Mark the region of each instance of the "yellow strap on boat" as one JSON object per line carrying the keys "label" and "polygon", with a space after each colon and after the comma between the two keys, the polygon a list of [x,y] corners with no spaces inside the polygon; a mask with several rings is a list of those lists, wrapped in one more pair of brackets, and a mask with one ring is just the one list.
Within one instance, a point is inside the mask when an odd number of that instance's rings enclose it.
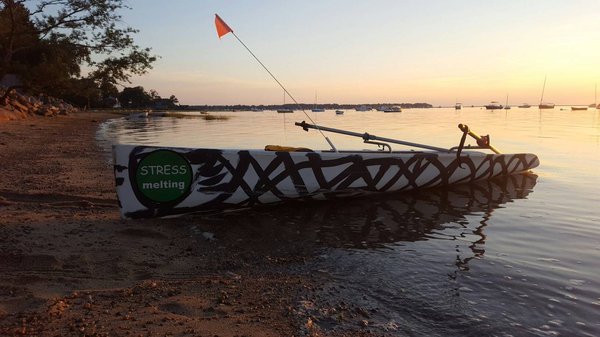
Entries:
{"label": "yellow strap on boat", "polygon": [[278,145],[266,145],[265,147],[265,151],[289,152],[315,152],[312,150],[307,148],[301,147],[280,146]]}

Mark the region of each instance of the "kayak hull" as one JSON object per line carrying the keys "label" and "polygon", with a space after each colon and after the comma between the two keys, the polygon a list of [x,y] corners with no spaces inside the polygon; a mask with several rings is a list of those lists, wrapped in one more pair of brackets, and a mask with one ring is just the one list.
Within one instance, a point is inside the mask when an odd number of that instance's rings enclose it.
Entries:
{"label": "kayak hull", "polygon": [[114,145],[113,150],[116,187],[121,214],[125,218],[141,218],[175,216],[188,213],[250,207],[293,199],[326,199],[370,193],[395,192],[470,182],[527,171],[539,165],[539,159],[533,154],[490,154],[464,150],[458,158],[455,152],[413,151],[388,153],[379,151],[349,152],[296,152],[280,151],[204,149],[126,145]]}

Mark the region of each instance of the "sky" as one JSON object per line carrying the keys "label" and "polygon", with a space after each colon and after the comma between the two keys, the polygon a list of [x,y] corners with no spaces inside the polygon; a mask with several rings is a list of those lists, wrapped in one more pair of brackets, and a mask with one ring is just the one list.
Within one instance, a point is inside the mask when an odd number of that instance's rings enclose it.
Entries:
{"label": "sky", "polygon": [[142,85],[147,91],[154,88],[163,98],[174,94],[182,104],[194,105],[267,104],[283,104],[283,91],[231,33],[218,39],[214,22],[216,12],[300,103],[403,103],[426,102],[435,105],[480,105],[495,101],[512,104],[539,104],[545,77],[544,102],[569,105],[594,103],[596,83],[600,81],[600,0],[452,0],[374,0],[368,1],[316,0],[254,0],[221,1],[211,0],[127,0],[131,9],[122,12],[123,24],[140,30],[134,37],[138,45],[151,48],[160,58],[148,74],[132,78],[132,86]]}

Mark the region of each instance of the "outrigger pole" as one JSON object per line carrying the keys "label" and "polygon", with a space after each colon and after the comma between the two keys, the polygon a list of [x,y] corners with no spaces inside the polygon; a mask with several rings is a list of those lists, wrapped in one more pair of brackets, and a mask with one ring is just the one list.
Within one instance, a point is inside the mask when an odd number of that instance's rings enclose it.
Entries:
{"label": "outrigger pole", "polygon": [[[362,138],[366,143],[373,143],[377,145],[381,145],[385,143],[377,143],[371,141],[379,141],[398,144],[426,149],[443,152],[451,152],[451,150],[443,148],[410,142],[394,139],[382,137],[367,133],[361,133],[326,127],[320,127],[319,130],[353,136]],[[302,127],[306,132],[309,129],[317,129],[317,125],[309,124],[303,121],[304,122],[296,122],[295,125]]]}
{"label": "outrigger pole", "polygon": [[[271,72],[259,59],[243,42],[225,22],[220,18],[218,14],[215,14],[215,24],[219,38],[228,33],[232,33],[232,34],[240,43],[254,58],[266,71],[284,91],[293,101],[296,105],[300,107],[300,104],[296,100],[283,85]],[[331,147],[334,152],[338,152],[336,148],[333,144],[328,137],[325,136],[319,127],[306,112],[302,107],[302,111],[307,117],[314,125],[315,127],[325,139]]]}
{"label": "outrigger pole", "polygon": [[[491,145],[489,135],[481,136],[470,130],[468,126],[463,124],[459,124],[458,127],[463,133],[459,146],[456,146],[449,149],[411,142],[396,139],[381,137],[367,133],[361,133],[344,130],[309,124],[304,121],[302,122],[296,122],[295,125],[302,127],[306,132],[309,129],[316,129],[324,131],[336,133],[362,138],[365,143],[378,145],[384,149],[387,147],[389,152],[391,152],[391,147],[387,144],[382,142],[392,143],[431,150],[441,152],[456,152],[458,157],[459,157],[463,149],[488,149],[495,153],[500,154],[500,151]],[[465,145],[466,136],[470,136],[476,140],[478,146]]]}

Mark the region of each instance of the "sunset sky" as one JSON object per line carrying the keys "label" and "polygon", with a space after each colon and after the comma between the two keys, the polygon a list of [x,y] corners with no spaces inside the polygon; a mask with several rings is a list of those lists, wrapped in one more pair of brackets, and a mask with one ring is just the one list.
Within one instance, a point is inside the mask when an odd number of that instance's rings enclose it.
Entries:
{"label": "sunset sky", "polygon": [[180,0],[168,2],[156,0],[128,0],[132,10],[122,12],[124,23],[140,30],[136,37],[138,45],[151,47],[161,57],[148,75],[132,78],[132,85],[142,85],[146,90],[155,89],[163,96],[176,95],[182,104],[278,104],[283,102],[283,91],[230,33],[219,40],[214,25],[214,14],[218,13],[285,86],[299,102],[314,103],[316,94],[319,103],[427,102],[436,105],[451,105],[458,101],[466,105],[482,105],[494,100],[505,104],[507,94],[510,104],[539,103],[545,75],[547,79],[544,101],[568,105],[594,103],[594,85],[600,81],[600,0],[543,1],[521,0],[484,1],[479,0],[399,1],[387,0],[359,1],[326,0],[316,1],[249,1],[212,1]]}

